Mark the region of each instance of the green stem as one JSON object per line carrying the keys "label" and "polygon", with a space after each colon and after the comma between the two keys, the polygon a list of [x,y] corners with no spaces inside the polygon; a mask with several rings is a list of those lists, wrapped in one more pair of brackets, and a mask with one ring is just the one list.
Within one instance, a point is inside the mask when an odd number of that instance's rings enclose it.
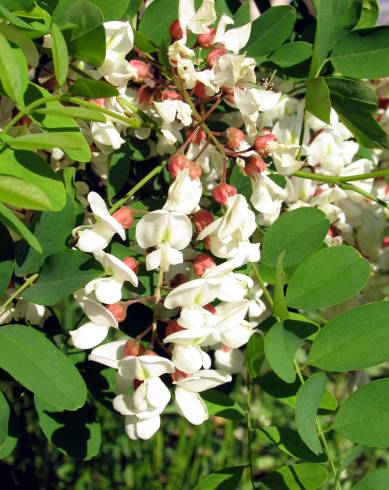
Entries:
{"label": "green stem", "polygon": [[273,300],[266,286],[264,281],[259,272],[259,271],[256,266],[252,263],[250,263],[250,265],[255,275],[258,282],[264,293],[266,299],[271,309],[272,307],[273,309],[274,304]]}
{"label": "green stem", "polygon": [[9,305],[13,302],[12,301],[19,297],[22,292],[26,289],[32,285],[32,284],[37,278],[39,274],[35,273],[26,280],[21,287],[20,287],[3,303],[0,307],[0,313],[4,313],[3,312],[7,307]]}
{"label": "green stem", "polygon": [[348,176],[330,176],[322,174],[299,171],[294,172],[293,176],[311,180],[319,181],[336,184],[349,182],[353,181],[368,180],[368,179],[389,176],[389,169],[382,169],[384,170],[379,170],[368,173],[354,175]]}
{"label": "green stem", "polygon": [[367,198],[371,200],[384,207],[388,207],[388,204],[384,201],[380,199],[368,192],[359,187],[356,186],[352,184],[344,183],[338,184],[338,186],[342,189],[352,191],[358,193]]}
{"label": "green stem", "polygon": [[140,181],[122,198],[113,205],[110,209],[111,214],[125,204],[131,197],[135,195],[137,191],[141,189],[144,185],[156,175],[164,168],[164,164],[160,164],[160,165],[156,167],[151,171]]}
{"label": "green stem", "polygon": [[250,479],[253,490],[256,488],[255,483],[254,465],[253,461],[252,452],[252,428],[251,409],[251,405],[252,399],[251,401],[252,389],[252,382],[251,377],[249,373],[247,373],[247,412],[246,416],[247,422],[248,444],[248,459],[250,475]]}

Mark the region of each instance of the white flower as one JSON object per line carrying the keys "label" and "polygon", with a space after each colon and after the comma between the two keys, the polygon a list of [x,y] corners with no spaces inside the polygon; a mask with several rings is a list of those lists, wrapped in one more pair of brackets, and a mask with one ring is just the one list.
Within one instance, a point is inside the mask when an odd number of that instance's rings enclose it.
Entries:
{"label": "white flower", "polygon": [[108,336],[109,327],[118,328],[118,324],[113,314],[102,305],[93,299],[93,296],[86,296],[82,290],[74,294],[76,300],[90,321],[84,324],[77,329],[69,332],[71,338],[71,342],[76,348],[83,349],[89,349],[94,347],[101,343]]}
{"label": "white flower", "polygon": [[233,88],[239,83],[239,85],[250,84],[256,84],[256,77],[255,73],[256,63],[253,58],[247,58],[243,55],[225,54],[218,59],[213,68],[213,71],[215,75],[215,83],[220,87],[225,86]]}
{"label": "white flower", "polygon": [[[192,121],[192,111],[189,105],[179,100],[170,100],[168,99],[161,102],[153,102],[158,114],[162,119],[161,132],[170,143],[174,143],[177,141],[181,140],[181,135],[180,131],[182,127],[190,125]],[[176,121],[177,118],[179,122]]]}
{"label": "white flower", "polygon": [[110,215],[103,199],[95,192],[90,192],[87,198],[96,222],[92,225],[86,225],[80,226],[74,229],[72,235],[78,237],[77,247],[84,252],[95,252],[98,250],[102,250],[108,246],[113,236],[117,233],[123,241],[126,237],[125,230],[119,222]]}
{"label": "white flower", "polygon": [[214,4],[214,0],[204,0],[196,13],[194,0],[180,0],[178,14],[179,23],[183,33],[183,39],[181,40],[184,44],[186,41],[186,31],[187,29],[196,34],[205,34],[209,32],[208,26],[215,22],[216,18],[216,14]]}
{"label": "white flower", "polygon": [[286,196],[286,191],[274,182],[269,176],[264,173],[260,173],[252,180],[253,192],[250,201],[254,207],[259,213],[259,220],[260,224],[269,226],[277,219],[281,211],[282,203]]}
{"label": "white flower", "polygon": [[195,374],[175,382],[176,386],[175,397],[175,401],[178,412],[194,425],[199,425],[209,418],[208,411],[205,404],[198,393],[218,386],[231,381],[231,376],[215,370],[201,370]]}
{"label": "white flower", "polygon": [[113,304],[121,300],[121,292],[124,282],[128,281],[136,288],[138,284],[138,279],[133,270],[122,261],[116,257],[102,251],[95,252],[95,257],[102,265],[105,272],[109,277],[100,278],[94,279],[87,283],[85,287],[86,294],[91,294],[94,290],[97,300],[106,304]]}
{"label": "white flower", "polygon": [[25,321],[33,325],[38,325],[42,326],[46,318],[48,318],[50,315],[49,311],[43,306],[32,303],[19,299],[16,303],[14,309],[13,317],[15,321],[18,321],[24,317]]}
{"label": "white flower", "polygon": [[183,260],[183,256],[181,250],[185,248],[189,245],[192,235],[192,226],[189,218],[185,215],[164,210],[156,210],[145,215],[138,223],[136,229],[136,238],[138,243],[141,248],[146,249],[155,247],[157,248],[146,256],[146,264],[147,270],[151,270],[161,267],[164,271],[168,270],[170,265],[180,264]]}
{"label": "white flower", "polygon": [[216,328],[220,335],[221,340],[223,344],[233,349],[238,348],[247,343],[252,333],[253,328],[251,324],[244,320],[249,308],[249,300],[244,300],[238,303],[222,303],[216,307],[216,313],[218,318],[218,322]]}
{"label": "white flower", "polygon": [[[187,344],[175,342],[172,353],[172,360],[176,368],[183,372],[190,374],[194,373],[203,368],[208,370],[211,366],[211,360],[208,354],[203,351],[199,345],[191,344],[189,340]],[[174,343],[173,339],[169,340]]]}
{"label": "white flower", "polygon": [[166,296],[164,303],[165,307],[169,309],[173,309],[179,307],[192,307],[196,306],[201,307],[213,301],[216,297],[219,290],[219,284],[211,282],[201,278],[201,279],[192,280],[178,286]]}
{"label": "white flower", "polygon": [[226,30],[226,26],[234,23],[233,19],[223,14],[217,26],[214,44],[222,44],[228,50],[234,53],[238,53],[247,43],[250,37],[251,29],[251,23],[249,23],[237,28]]}
{"label": "white flower", "polygon": [[284,144],[277,142],[273,141],[268,143],[267,150],[273,161],[276,167],[278,174],[288,176],[292,174],[298,170],[303,166],[304,162],[300,160],[297,160],[297,156],[300,146],[293,144]]}
{"label": "white flower", "polygon": [[142,381],[152,378],[157,378],[167,373],[173,373],[175,370],[173,363],[166,358],[155,355],[144,355],[140,356],[126,356],[118,362],[118,371],[121,376],[130,379],[135,379]]}
{"label": "white flower", "polygon": [[3,325],[11,322],[13,318],[14,311],[14,307],[12,304],[10,305],[4,309],[1,309],[0,312],[0,325]]}
{"label": "white flower", "polygon": [[124,139],[120,136],[120,132],[117,128],[115,124],[110,121],[104,122],[92,122],[91,127],[91,134],[95,142],[99,145],[103,145],[103,147],[107,147],[113,150],[120,148],[123,143],[124,143]]}
{"label": "white flower", "polygon": [[190,214],[195,211],[199,203],[202,193],[202,186],[199,179],[192,179],[189,175],[188,170],[184,169],[178,173],[174,181],[169,188],[167,201],[163,207],[164,210],[186,214]]}
{"label": "white flower", "polygon": [[106,366],[111,367],[117,369],[119,360],[123,359],[124,353],[124,346],[128,340],[128,336],[123,339],[118,341],[110,342],[104,344],[99,346],[92,350],[88,357],[89,360],[97,362]]}
{"label": "white flower", "polygon": [[241,372],[243,368],[244,357],[242,352],[238,349],[232,349],[223,345],[220,349],[215,350],[215,364],[218,370],[220,370],[230,374],[236,374]]}

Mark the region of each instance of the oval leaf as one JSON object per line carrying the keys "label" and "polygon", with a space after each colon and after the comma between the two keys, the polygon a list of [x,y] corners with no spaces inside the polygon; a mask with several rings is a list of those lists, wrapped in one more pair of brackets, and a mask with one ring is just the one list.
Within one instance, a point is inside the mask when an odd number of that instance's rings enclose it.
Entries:
{"label": "oval leaf", "polygon": [[283,489],[294,490],[315,490],[321,487],[326,481],[328,476],[328,472],[323,466],[312,463],[303,463],[299,464],[295,464],[282,467],[258,480],[271,490],[279,490]]}
{"label": "oval leaf", "polygon": [[0,202],[0,221],[9,228],[18,234],[38,252],[40,253],[42,252],[42,248],[40,244],[36,238],[24,224],[21,220],[14,215],[14,213]]}
{"label": "oval leaf", "polygon": [[389,469],[379,469],[372,472],[368,474],[354,486],[353,485],[352,490],[387,490],[389,487]]}
{"label": "oval leaf", "polygon": [[4,36],[0,32],[0,80],[4,90],[8,97],[18,104],[19,106],[23,106],[23,95],[27,88],[29,78],[28,77],[28,69],[26,60],[22,51],[18,48],[12,48]]}
{"label": "oval leaf", "polygon": [[327,323],[316,337],[309,356],[308,363],[325,370],[332,371],[344,371],[364,369],[381,363],[389,359],[389,345],[387,340],[389,336],[389,300],[376,303],[367,304],[348,311]]}
{"label": "oval leaf", "polygon": [[70,360],[60,351],[41,333],[31,327],[13,324],[4,326],[0,329],[0,367],[7,372],[20,383],[35,394],[57,407],[69,410],[75,410],[81,407],[85,402],[87,393],[85,384],[81,376]]}
{"label": "oval leaf", "polygon": [[297,267],[289,282],[286,298],[287,303],[290,307],[306,309],[326,308],[343,302],[355,296],[367,283],[370,272],[370,266],[368,261],[360,256],[359,252],[351,246],[334,246],[316,252]]}
{"label": "oval leaf", "polygon": [[0,234],[1,238],[0,245],[0,298],[8,287],[13,273],[14,267],[14,245],[13,240],[8,230],[4,225],[0,223]]}
{"label": "oval leaf", "polygon": [[66,43],[62,33],[58,26],[53,22],[51,27],[52,45],[52,52],[54,68],[55,75],[58,85],[61,86],[65,83],[68,73],[68,52]]}
{"label": "oval leaf", "polygon": [[5,443],[8,433],[8,428],[10,413],[10,411],[8,403],[5,397],[1,391],[0,392],[0,447]]}
{"label": "oval leaf", "polygon": [[234,490],[239,488],[239,484],[243,474],[244,466],[238,466],[232,467],[224,468],[209,474],[198,483],[194,489],[195,490]]}

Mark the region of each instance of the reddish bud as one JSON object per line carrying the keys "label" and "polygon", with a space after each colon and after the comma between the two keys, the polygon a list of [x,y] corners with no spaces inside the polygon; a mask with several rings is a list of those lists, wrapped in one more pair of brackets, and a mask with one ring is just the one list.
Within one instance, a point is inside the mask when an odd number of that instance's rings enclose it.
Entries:
{"label": "reddish bud", "polygon": [[277,137],[273,134],[271,133],[267,133],[259,136],[255,139],[254,143],[254,147],[256,152],[263,157],[263,158],[268,156],[267,145],[271,142],[277,141]]}
{"label": "reddish bud", "polygon": [[200,128],[198,128],[194,134],[194,136],[193,141],[198,145],[200,145],[206,138],[206,133]]}
{"label": "reddish bud", "polygon": [[197,233],[199,233],[207,226],[211,223],[213,222],[213,217],[212,215],[209,211],[202,209],[198,211],[193,215],[193,222]]}
{"label": "reddish bud", "polygon": [[206,88],[204,84],[200,82],[197,82],[194,88],[193,93],[196,96],[203,99],[208,98],[209,96],[206,91]]}
{"label": "reddish bud", "polygon": [[183,32],[178,19],[176,19],[176,20],[172,22],[169,28],[169,34],[172,41],[176,41],[183,38]]}
{"label": "reddish bud", "polygon": [[201,253],[200,254],[196,256],[193,262],[193,268],[196,275],[200,277],[209,269],[215,266],[216,264],[214,260],[209,256],[207,254]]}
{"label": "reddish bud", "polygon": [[124,229],[129,229],[131,226],[133,222],[133,212],[126,206],[120,208],[112,214],[112,217],[121,224]]}
{"label": "reddish bud", "polygon": [[251,155],[246,162],[244,170],[247,176],[251,177],[255,177],[255,175],[264,171],[267,167],[265,161],[260,157],[255,155]]}
{"label": "reddish bud", "polygon": [[228,184],[224,183],[218,185],[213,189],[212,194],[214,199],[220,204],[226,204],[229,197],[233,196],[237,194],[237,192],[236,188]]}
{"label": "reddish bud", "polygon": [[123,357],[132,356],[137,356],[140,354],[142,346],[141,345],[140,341],[132,339],[129,339],[125,344],[124,346]]}
{"label": "reddish bud", "polygon": [[155,351],[151,350],[147,350],[142,353],[143,356],[158,356],[158,355]]}
{"label": "reddish bud", "polygon": [[188,279],[186,275],[182,273],[179,273],[174,276],[174,277],[170,282],[171,287],[175,288],[182,284],[183,284],[188,281]]}
{"label": "reddish bud", "polygon": [[211,250],[211,240],[210,236],[207,236],[203,241],[204,245],[204,248],[208,250]]}
{"label": "reddish bud", "polygon": [[216,33],[216,28],[211,28],[208,33],[204,34],[199,34],[197,37],[197,44],[201,47],[208,49],[209,48],[213,45]]}
{"label": "reddish bud", "polygon": [[226,130],[226,144],[230,149],[235,150],[239,149],[241,143],[245,140],[245,136],[242,130],[241,130],[237,128],[231,127]]}
{"label": "reddish bud", "polygon": [[92,103],[101,107],[105,107],[105,99],[103,98],[93,98],[88,100]]}
{"label": "reddish bud", "polygon": [[383,96],[379,96],[378,99],[378,107],[381,109],[386,110],[389,106],[389,98]]}
{"label": "reddish bud", "polygon": [[226,49],[222,47],[218,47],[209,52],[206,59],[208,66],[213,67],[219,58],[227,53]]}
{"label": "reddish bud", "polygon": [[213,305],[209,304],[206,305],[202,307],[204,308],[204,309],[215,315],[216,313],[216,309]]}
{"label": "reddish bud", "polygon": [[136,379],[134,379],[133,382],[133,386],[134,392],[143,382],[143,381]]}
{"label": "reddish bud", "polygon": [[126,312],[127,308],[126,304],[120,301],[119,302],[112,304],[106,306],[106,309],[112,313],[112,314],[118,322],[123,322],[126,317]]}
{"label": "reddish bud", "polygon": [[149,69],[149,65],[144,62],[140,60],[139,60],[134,59],[129,61],[129,63],[136,72],[136,77],[133,79],[137,82],[143,82],[150,74]]}
{"label": "reddish bud", "polygon": [[224,352],[230,352],[232,349],[229,347],[223,344],[222,343],[221,350]]}
{"label": "reddish bud", "polygon": [[171,176],[176,177],[179,172],[184,169],[189,167],[190,162],[189,161],[184,155],[179,154],[175,154],[170,157],[168,164],[168,170]]}
{"label": "reddish bud", "polygon": [[137,94],[137,98],[139,102],[140,103],[144,105],[151,105],[153,101],[154,95],[153,90],[152,88],[145,85],[143,85],[138,89]]}
{"label": "reddish bud", "polygon": [[188,171],[190,178],[193,180],[201,177],[202,173],[202,169],[199,163],[197,162],[191,162],[189,166]]}
{"label": "reddish bud", "polygon": [[125,257],[127,258],[123,259],[124,264],[128,266],[131,270],[132,269],[135,274],[137,274],[139,271],[139,261],[138,261],[132,257]]}
{"label": "reddish bud", "polygon": [[165,331],[165,335],[168,336],[179,331],[185,330],[184,329],[184,328],[180,326],[176,320],[171,320],[173,321],[169,321],[168,326],[167,326]]}
{"label": "reddish bud", "polygon": [[164,90],[162,93],[162,100],[183,100],[182,96],[179,94],[174,90]]}
{"label": "reddish bud", "polygon": [[190,375],[182,371],[178,370],[176,370],[171,376],[173,380],[173,381],[177,382],[188,377]]}
{"label": "reddish bud", "polygon": [[384,248],[389,247],[389,236],[385,237],[384,238],[382,244]]}

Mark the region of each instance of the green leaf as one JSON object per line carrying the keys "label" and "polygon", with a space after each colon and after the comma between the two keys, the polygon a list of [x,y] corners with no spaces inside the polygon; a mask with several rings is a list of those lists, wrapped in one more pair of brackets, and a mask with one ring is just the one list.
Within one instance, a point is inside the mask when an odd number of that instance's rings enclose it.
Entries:
{"label": "green leaf", "polygon": [[[83,134],[81,132],[78,125],[75,120],[68,117],[50,115],[52,114],[39,114],[35,112],[30,114],[31,120],[45,131],[53,133],[57,132],[59,130],[72,132],[72,138],[78,142],[78,145],[76,149],[65,148],[64,151],[72,160],[79,162],[89,162],[91,158],[91,153],[89,145]],[[25,96],[25,101],[26,105],[36,101],[37,100],[50,95],[43,87],[30,83]],[[45,104],[42,108],[53,109],[59,109],[64,106],[59,102],[50,102]]]}
{"label": "green leaf", "polygon": [[287,6],[277,6],[267,10],[252,23],[251,34],[248,42],[245,48],[247,56],[260,57],[274,51],[288,39],[292,32],[296,19],[296,12],[294,8]]}
{"label": "green leaf", "polygon": [[361,16],[356,26],[355,25],[355,29],[359,29],[371,27],[375,26],[378,19],[379,13],[379,6],[376,0],[363,0]]}
{"label": "green leaf", "polygon": [[[165,40],[169,40],[169,27],[172,22],[178,18],[178,0],[157,0],[157,1],[148,6],[143,16],[139,25],[139,31],[143,33],[151,42],[158,46]],[[162,11],[164,15],[160,15]]]}
{"label": "green leaf", "polygon": [[296,376],[294,368],[294,359],[296,352],[303,342],[305,338],[309,336],[317,330],[313,324],[291,320],[284,320],[273,325],[267,333],[264,340],[264,350],[266,359],[272,370],[276,373],[279,378],[288,383],[294,383]]}
{"label": "green leaf", "polygon": [[16,446],[18,441],[18,421],[16,416],[13,410],[11,408],[8,426],[8,431],[4,443],[0,447],[0,460],[8,457],[12,453]]}
{"label": "green leaf", "polygon": [[0,223],[0,234],[1,238],[0,245],[0,298],[2,297],[5,291],[8,287],[13,274],[14,266],[14,245],[13,240],[8,230],[4,225]]}
{"label": "green leaf", "polygon": [[369,473],[361,480],[354,486],[353,485],[352,490],[387,490],[389,487],[389,469],[377,469],[379,470],[374,470],[370,473]]}
{"label": "green leaf", "polygon": [[306,445],[316,454],[322,453],[322,447],[317,433],[316,422],[316,418],[321,399],[325,390],[327,379],[324,373],[316,373],[306,380],[304,384],[302,384],[297,393],[295,415],[296,427],[299,434]]}
{"label": "green leaf", "polygon": [[370,273],[370,263],[362,257],[356,249],[350,246],[334,246],[319,251],[309,257],[297,267],[289,282],[286,298],[287,305],[294,308],[309,309],[325,308],[339,304],[355,296],[367,283]]}
{"label": "green leaf", "polygon": [[329,88],[331,103],[333,107],[339,115],[342,122],[354,135],[361,146],[368,148],[384,148],[388,146],[388,138],[385,132],[379,125],[375,119],[373,114],[377,109],[377,97],[369,86],[365,83],[357,81],[341,78],[326,77],[325,80]]}
{"label": "green leaf", "polygon": [[363,305],[348,311],[329,321],[322,329],[315,339],[308,360],[309,364],[330,371],[347,371],[363,369],[380,364],[389,358],[389,346],[387,340],[389,333],[389,300]]}
{"label": "green leaf", "polygon": [[311,79],[319,75],[320,69],[328,54],[342,36],[356,25],[360,17],[362,6],[362,0],[354,0],[351,2],[348,0],[326,0],[319,3],[317,7],[317,23],[312,61],[309,75]]}
{"label": "green leaf", "polygon": [[234,490],[239,488],[240,481],[242,477],[244,466],[238,466],[234,467],[228,467],[221,469],[209,474],[198,483],[194,488],[194,490]]}
{"label": "green leaf", "polygon": [[21,220],[14,215],[15,214],[0,202],[0,222],[18,234],[38,252],[42,252],[42,248],[40,244],[36,238],[24,224]]}
{"label": "green leaf", "polygon": [[22,51],[18,48],[12,48],[3,34],[0,33],[0,80],[5,92],[9,98],[16,102],[19,107],[23,105],[23,95],[27,88],[28,82],[28,69],[26,60]]}
{"label": "green leaf", "polygon": [[131,159],[132,149],[130,144],[126,141],[119,149],[114,151],[108,165],[108,178],[107,189],[108,199],[111,201],[114,196],[123,188],[128,178],[131,166]]}
{"label": "green leaf", "polygon": [[99,26],[91,31],[73,40],[72,41],[69,46],[69,51],[74,57],[83,61],[95,67],[100,66],[104,61],[106,54],[106,41],[105,30],[103,26]]}
{"label": "green leaf", "polygon": [[284,287],[286,283],[286,277],[283,268],[283,261],[287,250],[283,250],[277,259],[276,272],[276,277],[274,291],[274,302],[273,311],[274,315],[282,320],[288,318],[288,311],[285,299],[284,292]]}
{"label": "green leaf", "polygon": [[87,393],[85,383],[77,370],[68,358],[60,351],[41,333],[29,326],[17,325],[5,325],[0,330],[0,366],[21,384],[41,398],[59,408],[70,410],[75,410],[81,407],[85,402]]}
{"label": "green leaf", "polygon": [[24,150],[34,150],[59,148],[66,149],[77,149],[79,144],[78,137],[79,131],[59,132],[36,133],[28,134],[16,137],[12,137],[8,136],[3,138],[8,145],[15,149]]}
{"label": "green leaf", "polygon": [[381,78],[389,75],[389,27],[387,26],[373,28],[350,32],[341,38],[335,47],[331,55],[331,61],[337,71],[348,77],[357,78]]}
{"label": "green leaf", "polygon": [[16,246],[16,265],[15,272],[17,276],[22,277],[37,272],[46,258],[48,256],[58,252],[65,248],[65,244],[75,225],[76,218],[74,204],[69,195],[65,206],[60,212],[43,212],[38,214],[34,221],[33,229],[34,235],[42,245],[42,254],[28,247],[24,242],[19,242]]}
{"label": "green leaf", "polygon": [[33,41],[29,38],[27,34],[20,29],[9,24],[2,22],[0,25],[0,33],[4,35],[7,40],[12,43],[19,47],[23,52],[26,59],[28,65],[32,67],[36,67],[39,62],[39,54],[37,49]]}
{"label": "green leaf", "polygon": [[301,63],[311,57],[312,53],[313,46],[309,43],[304,41],[293,41],[285,44],[281,46],[273,53],[272,53],[268,59],[275,64],[282,68],[288,68]]}
{"label": "green leaf", "polygon": [[43,400],[35,395],[34,402],[39,418],[39,424],[43,432],[49,441],[63,453],[72,458],[88,461],[98,454],[101,443],[101,428],[91,407],[86,404],[81,408],[72,412],[66,411],[58,411],[58,408]]}
{"label": "green leaf", "polygon": [[137,48],[146,53],[152,53],[158,50],[158,48],[155,44],[150,41],[144,33],[135,31],[134,36],[134,43]]}
{"label": "green leaf", "polygon": [[10,409],[7,401],[5,397],[1,391],[0,392],[0,448],[5,443],[8,433],[8,429],[10,413]]}
{"label": "green leaf", "polygon": [[101,9],[88,0],[60,0],[52,15],[52,21],[58,25],[60,29],[72,29],[70,40],[72,41],[75,39],[91,32],[96,28],[103,25],[104,17]]}
{"label": "green leaf", "polygon": [[256,431],[258,438],[261,442],[269,443],[269,442],[277,446],[277,448],[296,459],[311,462],[325,462],[327,458],[324,454],[318,455],[314,454],[304,443],[296,431],[286,427],[279,427],[272,426],[264,428],[258,429]]}
{"label": "green leaf", "polygon": [[389,378],[383,378],[362,386],[356,391],[351,394],[344,402],[336,415],[332,428],[351,441],[357,444],[361,444],[368,447],[385,448],[389,447],[389,412],[387,408],[389,403]]}
{"label": "green leaf", "polygon": [[88,121],[92,121],[105,122],[107,117],[102,113],[97,110],[89,109],[81,107],[67,106],[63,106],[61,107],[51,108],[37,109],[33,112],[39,114],[43,114],[73,118],[77,118]]}
{"label": "green leaf", "polygon": [[[108,2],[105,0],[87,0],[91,3],[100,8],[104,16],[104,22],[111,21],[116,21],[122,19],[128,8],[130,3],[133,3],[134,0],[116,0],[113,2]],[[71,2],[75,0],[69,0]]]}
{"label": "green leaf", "polygon": [[202,397],[207,407],[208,411],[210,415],[215,415],[227,419],[237,421],[241,421],[244,417],[244,413],[241,407],[229,396],[215,389],[211,389],[201,393],[201,397]]}
{"label": "green leaf", "polygon": [[249,202],[252,194],[252,186],[249,178],[243,174],[238,165],[234,165],[231,173],[229,181],[231,185],[237,189],[238,193],[244,195]]}
{"label": "green leaf", "polygon": [[282,266],[286,268],[298,264],[306,257],[314,252],[319,248],[325,237],[329,228],[329,222],[324,213],[316,208],[305,207],[290,211],[281,215],[272,225],[266,233],[263,242],[261,262],[268,266],[275,267],[277,263],[278,256],[286,249],[286,253]]}
{"label": "green leaf", "polygon": [[250,338],[248,342],[246,347],[244,364],[252,380],[260,376],[260,369],[263,363],[264,359],[264,340],[262,336],[258,333],[254,333]]}
{"label": "green leaf", "polygon": [[23,299],[38,304],[49,306],[57,304],[70,294],[84,286],[89,281],[102,275],[103,271],[98,263],[88,255],[82,252],[73,250],[66,250],[50,256],[44,264],[37,282],[23,293]]}
{"label": "green leaf", "polygon": [[60,87],[65,83],[68,73],[68,52],[66,42],[59,27],[53,22],[51,26],[52,46],[52,51],[54,70],[57,82]]}
{"label": "green leaf", "polygon": [[250,22],[251,21],[250,14],[250,5],[248,1],[244,0],[238,9],[234,14],[234,28],[239,27],[244,25]]}
{"label": "green leaf", "polygon": [[259,480],[257,480],[271,490],[279,490],[283,489],[294,490],[315,490],[322,487],[328,477],[328,472],[323,466],[312,463],[303,463],[299,464],[296,464],[284,466],[267,475]]}
{"label": "green leaf", "polygon": [[28,10],[33,6],[34,2],[34,0],[2,0],[2,4],[8,9],[11,11],[16,10]]}
{"label": "green leaf", "polygon": [[7,204],[20,208],[55,211],[62,209],[66,201],[66,194],[65,189],[57,174],[47,165],[47,163],[36,154],[28,151],[15,151],[5,147],[0,153],[0,199]]}
{"label": "green leaf", "polygon": [[306,96],[306,100],[305,104],[306,110],[326,123],[330,124],[331,101],[330,100],[328,87],[323,77],[315,78],[308,81],[307,85]]}
{"label": "green leaf", "polygon": [[113,97],[118,95],[117,89],[113,86],[103,81],[99,81],[90,79],[79,78],[75,82],[69,89],[70,94],[76,96],[80,96],[88,98],[104,98]]}

